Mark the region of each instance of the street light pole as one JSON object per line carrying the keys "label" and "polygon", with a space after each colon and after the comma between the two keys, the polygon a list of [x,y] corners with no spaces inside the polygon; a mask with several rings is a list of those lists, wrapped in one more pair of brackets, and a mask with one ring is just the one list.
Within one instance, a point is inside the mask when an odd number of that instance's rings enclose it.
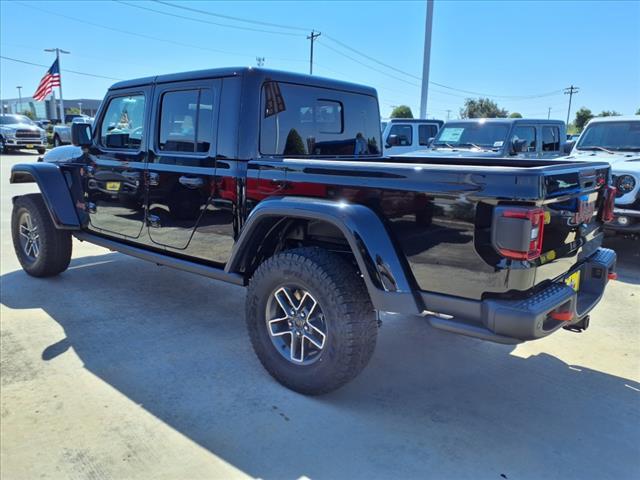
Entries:
{"label": "street light pole", "polygon": [[425,36],[423,58],[422,89],[421,90],[420,118],[426,118],[427,112],[427,103],[428,93],[429,77],[430,59],[431,41],[433,17],[433,0],[427,0],[425,31]]}
{"label": "street light pole", "polygon": [[62,83],[61,79],[62,77],[61,72],[60,57],[60,53],[65,54],[70,54],[70,52],[56,47],[51,49],[45,49],[44,52],[55,52],[57,61],[60,78],[59,92],[60,96],[59,110],[60,118],[61,123],[64,123],[64,111],[63,98],[61,84]]}
{"label": "street light pole", "polygon": [[82,102],[78,102],[79,110],[80,115],[82,115]]}
{"label": "street light pole", "polygon": [[22,86],[17,86],[16,88],[18,89],[19,97],[19,103],[18,112],[16,113],[21,113],[22,109],[22,105],[21,92]]}

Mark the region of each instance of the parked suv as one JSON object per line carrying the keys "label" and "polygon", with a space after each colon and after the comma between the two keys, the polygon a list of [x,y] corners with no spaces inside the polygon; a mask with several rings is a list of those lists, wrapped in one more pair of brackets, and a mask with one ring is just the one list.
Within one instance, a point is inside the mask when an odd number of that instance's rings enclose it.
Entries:
{"label": "parked suv", "polygon": [[612,222],[605,224],[608,230],[625,234],[640,235],[640,116],[598,117],[590,120],[568,159],[591,161],[595,160],[609,162],[612,167],[613,183],[617,190],[614,213],[615,217]]}
{"label": "parked suv", "polygon": [[573,144],[566,142],[566,131],[564,121],[550,120],[495,118],[490,119],[478,118],[472,119],[449,121],[442,127],[426,152],[419,152],[434,156],[473,157],[512,157],[533,159],[538,158],[554,158],[569,153]]}
{"label": "parked suv", "polygon": [[[603,222],[611,217],[614,197],[608,163],[509,159],[463,159],[407,157],[401,162],[382,156],[377,94],[373,88],[318,77],[251,68],[229,68],[156,76],[117,83],[109,89],[93,125],[72,125],[73,146],[54,148],[41,162],[14,165],[11,183],[37,182],[41,193],[15,197],[11,223],[14,248],[24,271],[36,277],[56,276],[70,265],[72,237],[149,261],[247,287],[245,318],[252,346],[267,371],[285,386],[308,395],[332,391],[356,376],[368,363],[375,346],[381,311],[425,314],[435,328],[492,341],[511,344],[544,337],[563,328],[579,331],[589,326],[589,314],[614,276],[616,253],[601,247]],[[127,281],[125,271],[115,278],[102,278],[93,288],[110,289],[110,283]],[[139,304],[132,288],[131,309]],[[175,314],[190,315],[183,307]]]}
{"label": "parked suv", "polygon": [[384,123],[383,135],[384,149],[384,155],[397,155],[412,152],[426,148],[442,126],[444,122],[440,120],[410,119],[400,119],[396,118]]}
{"label": "parked suv", "polygon": [[8,153],[13,149],[36,149],[38,153],[43,154],[46,149],[47,142],[45,130],[41,128],[34,122],[24,115],[12,114],[2,114],[0,117],[0,153]]}

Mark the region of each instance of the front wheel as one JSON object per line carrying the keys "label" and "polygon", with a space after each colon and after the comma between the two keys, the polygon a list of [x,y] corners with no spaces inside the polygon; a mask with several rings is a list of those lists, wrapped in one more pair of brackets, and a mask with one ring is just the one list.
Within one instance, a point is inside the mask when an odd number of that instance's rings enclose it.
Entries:
{"label": "front wheel", "polygon": [[15,199],[11,220],[12,236],[15,252],[22,267],[29,275],[37,277],[47,277],[59,274],[69,266],[72,250],[72,241],[70,232],[56,229],[40,193],[20,196]]}
{"label": "front wheel", "polygon": [[246,321],[253,348],[266,370],[283,385],[300,393],[314,395],[327,393],[340,387],[356,377],[368,362],[375,348],[378,326],[376,316],[363,280],[353,265],[337,254],[318,248],[299,248],[274,255],[258,267],[249,284],[246,307]]}
{"label": "front wheel", "polygon": [[54,147],[58,147],[62,145],[62,143],[58,135],[56,134],[55,133],[53,140]]}
{"label": "front wheel", "polygon": [[39,154],[43,155],[42,154],[46,153],[46,148],[38,148],[37,150],[38,154]]}

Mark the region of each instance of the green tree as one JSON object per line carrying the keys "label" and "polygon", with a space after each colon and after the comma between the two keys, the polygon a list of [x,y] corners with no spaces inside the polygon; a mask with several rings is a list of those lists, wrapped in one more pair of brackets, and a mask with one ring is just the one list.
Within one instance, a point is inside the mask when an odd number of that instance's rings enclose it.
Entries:
{"label": "green tree", "polygon": [[27,117],[32,120],[35,120],[36,118],[35,114],[30,110],[24,110],[21,114]]}
{"label": "green tree", "polygon": [[588,121],[594,117],[594,116],[591,110],[585,107],[583,107],[576,111],[574,124],[579,133],[580,133]]}
{"label": "green tree", "polygon": [[75,114],[77,115],[82,113],[78,107],[72,107],[67,109],[66,110],[67,115],[71,115]]}
{"label": "green tree", "polygon": [[610,110],[603,110],[599,115],[598,113],[598,117],[620,116],[622,115],[618,112],[614,110],[608,111]]}
{"label": "green tree", "polygon": [[518,112],[511,112],[513,113],[509,114],[509,118],[523,118],[521,114]]}
{"label": "green tree", "polygon": [[474,99],[468,98],[465,100],[464,107],[460,111],[460,117],[464,119],[469,118],[506,118],[508,114],[507,110],[498,107],[497,103],[488,98],[482,98]]}
{"label": "green tree", "polygon": [[636,115],[640,115],[640,108],[638,108],[638,109],[635,113]]}
{"label": "green tree", "polygon": [[401,105],[394,107],[390,115],[390,118],[414,118],[413,114],[410,107],[406,105]]}

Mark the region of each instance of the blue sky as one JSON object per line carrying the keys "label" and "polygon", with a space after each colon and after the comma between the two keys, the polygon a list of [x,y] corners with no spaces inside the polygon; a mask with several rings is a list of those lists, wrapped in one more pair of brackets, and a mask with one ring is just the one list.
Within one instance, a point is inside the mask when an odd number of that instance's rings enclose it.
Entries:
{"label": "blue sky", "polygon": [[[501,107],[529,116],[546,118],[550,106],[552,118],[565,119],[568,99],[561,90],[571,84],[580,87],[571,111],[584,105],[597,112],[607,108],[631,115],[640,107],[640,1],[541,1],[537,2],[509,1],[488,2],[435,0],[430,80],[449,87],[430,86],[428,116],[446,119],[448,109],[454,118],[467,95],[460,89],[491,95]],[[39,64],[50,64],[53,56],[41,50],[57,46],[73,52],[62,57],[63,89],[65,98],[101,98],[113,80],[88,77],[70,73],[66,69],[121,79],[213,67],[256,64],[255,56],[266,57],[265,67],[303,72],[308,72],[309,44],[304,30],[249,23],[194,12],[151,1],[0,1],[0,49],[3,56]],[[314,74],[368,84],[378,89],[383,117],[389,113],[393,105],[408,104],[418,115],[422,61],[426,1],[218,2],[166,0],[171,3],[228,16],[323,32],[316,46]],[[23,96],[31,95],[46,69],[1,59],[0,97],[17,97],[16,85],[23,85]],[[368,59],[341,46],[335,39],[375,59]],[[375,60],[396,68],[399,72],[378,64]]]}

